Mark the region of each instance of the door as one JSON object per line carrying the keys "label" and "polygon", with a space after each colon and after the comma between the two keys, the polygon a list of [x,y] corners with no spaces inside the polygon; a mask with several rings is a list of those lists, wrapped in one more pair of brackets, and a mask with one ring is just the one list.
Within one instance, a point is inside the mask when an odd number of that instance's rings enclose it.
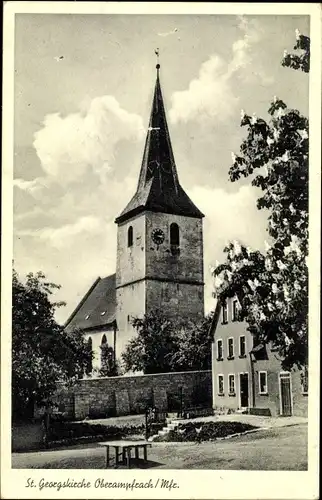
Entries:
{"label": "door", "polygon": [[249,406],[249,390],[248,377],[248,373],[242,373],[244,374],[240,374],[240,404],[242,408],[245,408]]}
{"label": "door", "polygon": [[280,374],[280,402],[281,416],[291,416],[292,414],[292,405],[291,382],[291,376],[288,372],[284,374]]}

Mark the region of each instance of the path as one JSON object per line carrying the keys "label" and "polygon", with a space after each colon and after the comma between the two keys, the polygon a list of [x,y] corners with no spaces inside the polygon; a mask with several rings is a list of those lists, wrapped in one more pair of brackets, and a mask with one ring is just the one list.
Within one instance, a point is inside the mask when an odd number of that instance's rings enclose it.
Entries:
{"label": "path", "polygon": [[[266,430],[262,430],[255,433],[226,440],[209,443],[193,444],[154,443],[148,454],[149,466],[164,469],[187,469],[270,470],[307,470],[307,425],[300,424],[289,427],[277,427]],[[104,450],[95,444],[73,446],[64,449],[25,453],[14,453],[12,457],[12,468],[85,469],[104,469]]]}

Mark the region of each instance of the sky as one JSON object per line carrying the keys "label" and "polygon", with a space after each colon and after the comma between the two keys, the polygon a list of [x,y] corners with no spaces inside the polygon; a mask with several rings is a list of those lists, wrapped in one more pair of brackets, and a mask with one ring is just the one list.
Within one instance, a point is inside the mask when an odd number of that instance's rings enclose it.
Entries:
{"label": "sky", "polygon": [[14,266],[22,276],[29,272],[43,271],[49,280],[61,285],[56,300],[66,300],[67,306],[57,311],[57,321],[64,322],[98,276],[103,277],[116,271],[116,225],[114,221],[134,193],[138,179],[156,76],[154,48],[160,49],[160,78],[174,153],[180,182],[193,201],[205,215],[204,230],[205,307],[208,313],[213,307],[211,267],[224,259],[222,249],[228,241],[236,239],[254,248],[263,249],[266,233],[267,212],[256,210],[256,199],[260,193],[250,185],[249,179],[231,183],[228,176],[232,152],[238,153],[245,132],[240,126],[240,110],[265,118],[274,95],[284,100],[288,106],[308,115],[308,75],[281,66],[284,49],[291,51],[295,43],[295,29],[309,36],[309,18],[304,16],[157,15],[93,15],[17,14],[15,25],[14,204]]}

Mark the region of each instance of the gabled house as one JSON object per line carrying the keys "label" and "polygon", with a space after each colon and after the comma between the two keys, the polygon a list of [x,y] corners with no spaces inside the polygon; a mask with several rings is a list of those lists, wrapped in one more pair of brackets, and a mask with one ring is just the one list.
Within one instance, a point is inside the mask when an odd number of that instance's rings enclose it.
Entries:
{"label": "gabled house", "polygon": [[247,323],[240,320],[241,304],[237,296],[226,299],[224,303],[218,301],[211,328],[213,336],[212,353],[213,403],[214,409],[228,409],[234,411],[244,411],[249,413],[276,416],[307,415],[308,397],[308,381],[307,372],[301,372],[297,370],[290,372],[283,371],[280,358],[276,349],[271,345],[255,344],[253,337],[247,330]]}

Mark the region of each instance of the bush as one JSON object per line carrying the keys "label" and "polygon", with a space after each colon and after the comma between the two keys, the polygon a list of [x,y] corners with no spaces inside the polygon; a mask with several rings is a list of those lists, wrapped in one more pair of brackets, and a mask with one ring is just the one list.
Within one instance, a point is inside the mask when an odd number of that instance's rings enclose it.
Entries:
{"label": "bush", "polygon": [[223,422],[191,422],[179,425],[176,429],[172,430],[164,436],[158,436],[154,441],[184,442],[193,442],[208,441],[251,430],[257,428],[254,426],[249,424],[238,422]]}
{"label": "bush", "polygon": [[127,436],[131,436],[145,433],[145,428],[143,424],[136,425],[114,426],[107,426],[99,424],[95,424],[84,422],[53,421],[51,425],[49,437],[50,441],[57,441],[69,439],[73,440],[81,438],[93,438],[97,437],[108,440],[125,438]]}

